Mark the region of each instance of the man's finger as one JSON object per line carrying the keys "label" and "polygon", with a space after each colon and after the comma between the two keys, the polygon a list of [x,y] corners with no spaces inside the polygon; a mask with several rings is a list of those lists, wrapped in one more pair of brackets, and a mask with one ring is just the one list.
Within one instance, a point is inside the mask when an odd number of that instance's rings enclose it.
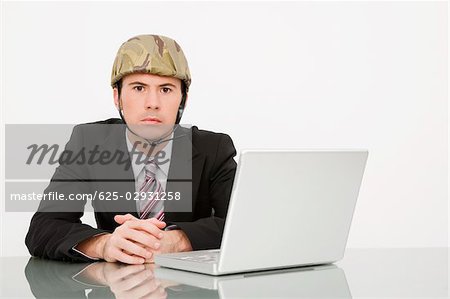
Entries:
{"label": "man's finger", "polygon": [[117,241],[117,246],[121,249],[129,253],[139,256],[143,258],[151,258],[153,253],[140,246],[128,240],[124,239],[121,239]]}
{"label": "man's finger", "polygon": [[123,224],[125,222],[129,220],[138,220],[137,218],[130,214],[126,214],[124,215],[116,215],[114,216],[114,220],[119,224]]}
{"label": "man's finger", "polygon": [[156,225],[157,227],[161,229],[165,228],[166,224],[164,221],[161,221],[155,218],[151,218],[149,219],[148,220],[148,221]]}
{"label": "man's finger", "polygon": [[143,246],[150,247],[153,249],[159,249],[159,246],[154,245],[160,242],[158,238],[152,235],[140,230],[135,229],[131,229],[123,236],[127,239],[137,243]]}
{"label": "man's finger", "polygon": [[128,226],[126,227],[133,229],[140,230],[149,233],[160,240],[163,236],[163,232],[157,226],[150,222],[146,221],[131,221],[125,225]]}
{"label": "man's finger", "polygon": [[126,254],[120,250],[117,250],[114,255],[115,258],[119,261],[123,263],[132,264],[142,264],[146,261],[142,258],[143,257],[133,256]]}
{"label": "man's finger", "polygon": [[[130,214],[125,214],[127,215],[115,215],[114,219],[118,224],[122,224],[130,220],[142,220],[140,219],[139,219]],[[160,229],[161,229],[165,228],[166,224],[166,223],[155,218],[149,218],[151,219],[147,219],[144,221],[148,221],[154,224]]]}

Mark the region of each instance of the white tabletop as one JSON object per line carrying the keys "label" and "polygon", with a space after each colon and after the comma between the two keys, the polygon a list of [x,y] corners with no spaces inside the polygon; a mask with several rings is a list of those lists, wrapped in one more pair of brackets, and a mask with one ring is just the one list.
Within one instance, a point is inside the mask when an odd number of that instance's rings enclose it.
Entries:
{"label": "white tabletop", "polygon": [[247,275],[234,275],[216,278],[210,276],[159,268],[153,265],[141,266],[129,266],[111,263],[78,264],[50,261],[27,257],[0,257],[0,298],[136,298],[140,296],[147,298],[258,298],[262,297],[271,298],[332,298],[336,297],[343,298],[448,298],[449,277],[448,272],[449,263],[448,248],[404,248],[402,249],[347,249],[344,259],[336,264],[309,268],[298,268],[285,271],[252,273]]}

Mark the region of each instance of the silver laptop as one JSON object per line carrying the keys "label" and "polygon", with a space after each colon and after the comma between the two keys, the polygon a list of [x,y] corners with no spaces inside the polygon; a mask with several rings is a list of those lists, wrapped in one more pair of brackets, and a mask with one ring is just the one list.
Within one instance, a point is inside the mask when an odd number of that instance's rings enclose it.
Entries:
{"label": "silver laptop", "polygon": [[343,258],[350,227],[368,155],[367,150],[246,150],[241,153],[231,195],[225,227],[220,250],[207,250],[155,255],[155,263],[165,267],[214,275],[218,275],[332,263]]}

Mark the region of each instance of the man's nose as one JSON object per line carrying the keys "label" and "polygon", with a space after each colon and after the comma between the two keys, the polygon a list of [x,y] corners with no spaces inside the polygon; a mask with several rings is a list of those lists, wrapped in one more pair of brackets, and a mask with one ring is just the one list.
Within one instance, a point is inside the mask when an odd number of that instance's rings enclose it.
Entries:
{"label": "man's nose", "polygon": [[145,99],[145,103],[144,104],[146,109],[159,109],[160,107],[160,101],[159,94],[155,91],[151,91],[146,95]]}

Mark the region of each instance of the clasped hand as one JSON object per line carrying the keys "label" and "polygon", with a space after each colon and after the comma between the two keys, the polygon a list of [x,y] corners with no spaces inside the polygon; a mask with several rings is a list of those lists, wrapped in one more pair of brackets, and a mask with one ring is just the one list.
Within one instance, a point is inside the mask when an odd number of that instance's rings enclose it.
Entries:
{"label": "clasped hand", "polygon": [[121,225],[117,227],[113,233],[105,236],[103,244],[101,244],[102,258],[109,262],[121,262],[131,264],[136,264],[149,263],[153,262],[153,256],[157,253],[166,253],[184,251],[190,250],[190,244],[185,234],[181,230],[171,231],[164,231],[166,223],[153,218],[149,219],[138,219],[130,214],[124,215],[115,215],[114,220]]}

